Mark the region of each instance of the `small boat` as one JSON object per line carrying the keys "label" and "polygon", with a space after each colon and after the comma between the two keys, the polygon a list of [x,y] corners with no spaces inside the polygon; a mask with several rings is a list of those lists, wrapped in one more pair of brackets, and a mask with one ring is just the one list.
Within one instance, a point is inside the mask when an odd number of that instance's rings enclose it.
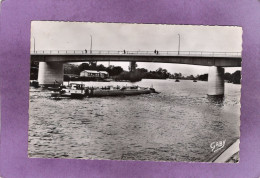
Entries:
{"label": "small boat", "polygon": [[197,80],[193,80],[193,82],[197,82]]}
{"label": "small boat", "polygon": [[157,93],[154,88],[148,88],[136,86],[126,86],[122,87],[118,86],[116,87],[110,86],[106,86],[108,87],[94,88],[87,88],[86,91],[86,95],[90,97],[94,97],[109,96],[113,96],[130,95],[137,95],[144,94]]}
{"label": "small boat", "polygon": [[65,97],[78,98],[83,98],[85,96],[86,92],[85,93],[85,88],[84,84],[82,84],[70,83],[68,87],[61,89],[60,92],[59,92],[61,96]]}
{"label": "small boat", "polygon": [[175,82],[180,82],[179,79],[176,79]]}

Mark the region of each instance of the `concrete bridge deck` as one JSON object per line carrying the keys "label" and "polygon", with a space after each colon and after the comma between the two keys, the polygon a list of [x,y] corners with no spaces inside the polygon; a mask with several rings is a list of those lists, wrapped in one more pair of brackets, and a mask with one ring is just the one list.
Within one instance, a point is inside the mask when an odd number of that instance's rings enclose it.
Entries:
{"label": "concrete bridge deck", "polygon": [[171,63],[185,64],[196,65],[208,66],[229,67],[241,67],[241,52],[218,52],[196,51],[159,51],[156,53],[153,51],[119,51],[97,50],[44,50],[39,51],[31,51],[31,61],[48,62],[73,62],[96,61],[122,61],[132,62],[130,61],[139,62],[148,62]]}

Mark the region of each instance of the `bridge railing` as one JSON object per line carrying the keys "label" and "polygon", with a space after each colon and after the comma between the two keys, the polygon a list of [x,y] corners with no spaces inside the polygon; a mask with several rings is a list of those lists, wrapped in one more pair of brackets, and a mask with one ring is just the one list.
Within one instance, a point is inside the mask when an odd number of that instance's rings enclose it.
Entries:
{"label": "bridge railing", "polygon": [[117,50],[119,51],[113,50],[38,50],[36,51],[31,51],[32,56],[33,55],[44,55],[42,54],[50,55],[143,55],[145,56],[150,55],[155,56],[153,55],[168,56],[201,56],[220,57],[241,57],[241,52],[219,52],[199,51],[151,51],[133,51]]}

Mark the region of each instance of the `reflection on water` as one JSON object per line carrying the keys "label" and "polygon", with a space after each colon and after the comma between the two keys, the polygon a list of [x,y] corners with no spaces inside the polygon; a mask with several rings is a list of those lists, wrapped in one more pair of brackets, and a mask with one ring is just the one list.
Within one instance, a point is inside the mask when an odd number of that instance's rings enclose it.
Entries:
{"label": "reflection on water", "polygon": [[[186,81],[176,82],[173,80],[143,80],[135,84],[141,86],[148,87],[152,85],[161,94],[154,94],[134,96],[105,97],[101,98],[85,98],[80,100],[70,99],[53,100],[49,98],[50,92],[46,90],[30,88],[29,146],[29,157],[59,158],[70,158],[128,160],[203,161],[208,160],[212,155],[210,143],[226,139],[226,145],[230,144],[239,137],[240,97],[240,85],[226,84],[225,89],[225,98],[220,99],[212,99],[207,96],[207,82],[199,82]],[[99,82],[84,82],[88,86],[121,85],[131,85],[130,83],[116,82],[105,83]]]}
{"label": "reflection on water", "polygon": [[207,97],[209,101],[213,104],[220,105],[218,106],[223,106],[224,102],[224,95],[212,96],[208,95]]}

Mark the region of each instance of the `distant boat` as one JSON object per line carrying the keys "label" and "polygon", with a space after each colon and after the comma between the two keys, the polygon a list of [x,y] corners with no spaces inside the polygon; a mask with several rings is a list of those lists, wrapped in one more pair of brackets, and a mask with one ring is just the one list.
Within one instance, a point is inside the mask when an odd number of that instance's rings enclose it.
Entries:
{"label": "distant boat", "polygon": [[197,80],[193,80],[193,82],[197,82]]}
{"label": "distant boat", "polygon": [[175,82],[180,82],[179,79],[176,79]]}

